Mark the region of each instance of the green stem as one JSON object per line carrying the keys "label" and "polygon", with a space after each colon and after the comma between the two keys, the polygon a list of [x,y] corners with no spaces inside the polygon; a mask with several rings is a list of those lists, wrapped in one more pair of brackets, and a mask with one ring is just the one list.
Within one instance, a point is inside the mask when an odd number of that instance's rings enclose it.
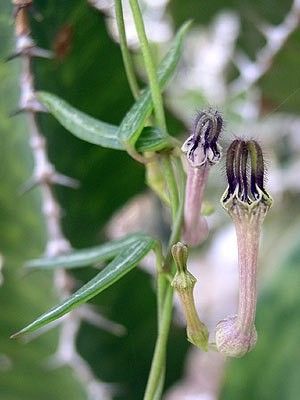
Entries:
{"label": "green stem", "polygon": [[159,272],[157,276],[157,299],[158,325],[159,327],[162,316],[164,300],[167,283],[168,283],[166,278],[163,273],[164,272]]}
{"label": "green stem", "polygon": [[167,257],[165,260],[163,270],[159,266],[158,281],[158,303],[159,329],[149,377],[144,398],[144,400],[156,400],[160,399],[163,388],[165,372],[166,349],[168,336],[171,322],[173,303],[173,292],[172,287],[168,284],[166,272],[170,269],[169,267],[173,258],[168,255],[171,254],[171,248],[174,243],[179,240],[181,231],[184,202],[184,194],[185,178],[183,168],[180,160],[174,159],[178,170],[178,188],[180,202],[176,213],[176,217],[173,220],[173,224],[171,236],[169,242]]}
{"label": "green stem", "polygon": [[165,295],[166,288],[168,283],[168,278],[167,274],[171,271],[169,267],[172,261],[171,249],[173,244],[177,242],[180,238],[182,222],[184,203],[185,181],[184,173],[180,159],[175,158],[174,163],[175,161],[178,172],[178,185],[177,185],[174,174],[171,158],[168,156],[163,158],[167,172],[166,171],[165,177],[170,194],[170,199],[172,210],[172,218],[173,222],[171,235],[169,241],[167,254],[161,269],[158,275],[158,305],[160,305]]}
{"label": "green stem", "polygon": [[165,378],[165,374],[166,370],[165,365],[163,369],[161,372],[160,380],[156,389],[155,394],[153,400],[161,400],[164,386]]}
{"label": "green stem", "polygon": [[142,54],[144,59],[145,65],[147,72],[154,108],[156,120],[159,127],[165,132],[167,132],[167,129],[164,111],[161,93],[157,76],[156,70],[151,53],[150,47],[148,41],[145,30],[145,28],[140,8],[137,0],[130,0],[130,4],[137,32],[141,47]]}
{"label": "green stem", "polygon": [[165,276],[164,278],[163,274],[163,270],[164,260],[162,252],[162,247],[160,242],[157,242],[156,249],[155,247],[156,260],[157,282],[157,302],[158,316],[157,314],[158,320],[158,326],[160,323],[161,318],[162,314],[164,297],[166,282]]}
{"label": "green stem", "polygon": [[178,183],[179,203],[179,207],[176,214],[175,218],[173,221],[173,225],[171,234],[168,245],[168,250],[165,258],[165,262],[163,268],[163,270],[167,273],[172,260],[172,255],[171,250],[173,245],[180,240],[182,224],[184,206],[185,196],[185,176],[180,158],[174,158],[174,162],[176,166],[176,170],[178,173]]}
{"label": "green stem", "polygon": [[167,183],[169,195],[170,202],[172,210],[172,214],[173,220],[175,219],[178,207],[178,190],[173,168],[170,156],[168,155],[162,155],[162,164],[164,172],[164,176]]}
{"label": "green stem", "polygon": [[[158,272],[158,317],[159,321],[158,326],[158,336],[156,341],[154,354],[149,377],[145,393],[144,400],[152,400],[160,398],[163,389],[165,369],[166,351],[168,336],[172,317],[173,297],[173,288],[168,284],[166,272],[160,265]],[[137,0],[130,0],[130,4],[135,24],[148,77],[157,125],[163,131],[167,132],[167,128],[166,123],[161,93],[154,63],[152,58],[149,44],[147,38],[140,8]],[[169,191],[172,210],[173,222],[172,234],[169,243],[173,244],[180,236],[183,206],[183,204],[178,205],[179,199],[176,181],[170,156],[163,156],[165,167],[165,177]],[[183,195],[181,195],[181,204],[183,201]],[[170,246],[167,254],[171,252]],[[178,183],[181,189],[182,184]],[[171,263],[171,258],[167,263]],[[163,265],[166,266],[166,260]]]}
{"label": "green stem", "polygon": [[138,84],[136,78],[133,64],[131,56],[128,48],[125,28],[122,5],[122,0],[115,0],[115,8],[116,20],[119,34],[120,44],[123,61],[128,82],[132,93],[135,99],[139,98],[138,97],[140,92]]}
{"label": "green stem", "polygon": [[166,355],[166,351],[167,343],[170,327],[172,317],[173,295],[173,290],[171,286],[168,286],[165,297],[164,307],[162,315],[160,327],[156,344],[149,377],[144,397],[144,400],[153,400],[157,397],[156,392],[159,385],[162,385],[161,376],[162,371],[163,373]]}

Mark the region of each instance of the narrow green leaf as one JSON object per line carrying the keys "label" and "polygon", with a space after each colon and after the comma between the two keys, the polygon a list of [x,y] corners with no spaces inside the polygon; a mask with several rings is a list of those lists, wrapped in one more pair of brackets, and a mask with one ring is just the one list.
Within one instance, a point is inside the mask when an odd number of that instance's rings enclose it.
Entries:
{"label": "narrow green leaf", "polygon": [[[131,144],[133,146],[137,140],[144,126],[152,111],[153,106],[150,89],[148,88],[143,90],[140,96],[126,115],[121,123],[118,131],[118,135],[122,141],[122,142]],[[180,58],[182,50],[182,46],[185,35],[190,26],[190,22],[186,22],[180,29],[176,35],[172,44],[169,50],[159,66],[157,74],[161,90],[164,90],[166,86],[174,74]]]}
{"label": "narrow green leaf", "polygon": [[[61,124],[63,126],[74,135],[79,138],[90,143],[95,144],[100,146],[117,150],[125,150],[125,148],[118,136],[118,127],[98,120],[78,110],[62,99],[52,94],[44,92],[38,92],[38,98],[48,110]],[[137,151],[143,152],[146,151],[158,151],[171,146],[171,142],[170,137],[163,133],[157,128],[148,127],[143,129],[136,146]]]}
{"label": "narrow green leaf", "polygon": [[156,241],[150,237],[144,235],[135,242],[131,244],[118,256],[111,262],[99,273],[91,280],[72,295],[61,303],[40,316],[34,321],[18,332],[11,336],[11,338],[15,338],[27,333],[32,332],[61,317],[73,309],[86,302],[110,286],[135,267],[140,260],[152,249],[154,248]]}
{"label": "narrow green leaf", "polygon": [[52,270],[61,268],[65,269],[78,268],[91,265],[114,258],[128,246],[137,241],[144,238],[144,235],[140,234],[133,234],[120,239],[109,242],[102,245],[86,249],[78,250],[73,251],[67,254],[55,257],[45,257],[28,261],[25,265],[26,268],[31,269],[47,269]]}
{"label": "narrow green leaf", "polygon": [[[150,90],[148,88],[143,90],[140,96],[126,115],[121,123],[120,127],[98,120],[76,109],[60,98],[52,94],[44,92],[38,92],[37,96],[40,101],[57,120],[69,131],[77,137],[90,143],[96,144],[100,146],[117,150],[126,150],[126,144],[135,145],[136,150],[140,152],[151,151],[158,151],[171,146],[170,136],[166,132],[162,132],[156,128],[149,127],[144,129],[147,118],[150,116],[153,107]],[[160,86],[163,91],[173,75],[179,61],[184,37],[190,25],[189,21],[180,28],[169,50],[158,68],[158,77]]]}
{"label": "narrow green leaf", "polygon": [[38,92],[37,97],[48,110],[66,129],[79,138],[88,142],[99,145],[103,147],[120,150],[124,149],[117,136],[117,126],[106,123],[96,119],[78,110],[70,105],[62,99],[52,94],[45,92]]}

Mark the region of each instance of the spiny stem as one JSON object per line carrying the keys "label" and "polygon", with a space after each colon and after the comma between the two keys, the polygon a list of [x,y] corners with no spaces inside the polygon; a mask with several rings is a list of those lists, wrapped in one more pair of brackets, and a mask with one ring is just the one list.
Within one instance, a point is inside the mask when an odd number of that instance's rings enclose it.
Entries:
{"label": "spiny stem", "polygon": [[149,80],[149,84],[151,92],[154,108],[156,120],[159,127],[165,132],[167,132],[167,129],[164,111],[161,93],[158,81],[156,70],[152,56],[148,40],[146,35],[145,28],[140,8],[137,0],[130,0],[130,4],[137,32],[141,47],[143,57]]}
{"label": "spiny stem", "polygon": [[116,20],[119,34],[120,44],[121,51],[124,65],[127,78],[131,91],[135,100],[138,98],[140,91],[136,78],[133,64],[129,49],[128,48],[124,21],[122,4],[122,0],[115,0],[115,8]]}
{"label": "spiny stem", "polygon": [[[26,112],[30,138],[30,144],[34,161],[33,183],[40,186],[42,207],[46,228],[46,256],[56,256],[71,250],[71,245],[64,235],[61,224],[61,209],[53,191],[53,186],[58,183],[57,177],[63,177],[56,170],[49,160],[46,140],[40,130],[36,115],[39,111],[45,111],[36,98],[34,83],[34,71],[32,65],[32,58],[39,56],[49,57],[50,52],[37,47],[32,39],[28,16],[29,11],[26,5],[32,2],[25,2],[23,7],[17,7],[15,17],[15,30],[17,54],[21,57],[20,109]],[[77,351],[76,344],[79,331],[83,317],[77,310],[67,315],[60,324],[60,330],[55,358],[64,365],[68,365],[73,371],[76,377],[86,390],[89,397],[104,396],[109,400],[111,396],[109,387],[97,380],[88,364]],[[70,295],[74,286],[73,277],[62,269],[54,273],[54,285],[60,297],[64,298]],[[25,43],[33,43],[29,50]],[[66,347],[69,351],[66,358]],[[68,178],[69,182],[73,181]]]}

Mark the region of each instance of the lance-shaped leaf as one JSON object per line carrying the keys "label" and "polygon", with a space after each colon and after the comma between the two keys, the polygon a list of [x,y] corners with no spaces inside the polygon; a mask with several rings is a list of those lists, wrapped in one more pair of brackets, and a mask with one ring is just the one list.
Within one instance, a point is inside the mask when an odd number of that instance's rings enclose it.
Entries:
{"label": "lance-shaped leaf", "polygon": [[[146,88],[142,92],[140,96],[126,115],[121,123],[118,133],[118,135],[122,141],[127,144],[128,143],[133,146],[136,142],[145,125],[147,119],[152,112],[153,106],[150,89]],[[164,90],[166,86],[174,74],[177,66],[180,59],[183,41],[186,33],[191,23],[187,21],[180,29],[176,35],[172,44],[169,50],[159,66],[157,72],[159,83],[161,90]],[[136,149],[138,150],[138,146],[136,145]]]}
{"label": "lance-shaped leaf", "polygon": [[[118,150],[125,150],[125,147],[118,136],[118,126],[112,125],[92,117],[85,113],[80,111],[72,106],[62,99],[52,94],[44,92],[38,92],[37,95],[40,101],[55,118],[70,132],[75,136],[90,143],[98,145],[102,147]],[[146,127],[143,130],[136,144],[136,148],[138,152],[153,151],[158,151],[166,148],[171,147],[171,138],[167,135],[157,128],[151,127]]]}
{"label": "lance-shaped leaf", "polygon": [[[126,150],[126,144],[135,145],[136,150],[140,152],[151,151],[158,151],[172,146],[171,139],[167,133],[163,132],[156,128],[148,127],[144,129],[147,119],[150,115],[153,107],[150,89],[146,88],[142,92],[140,96],[126,115],[121,123],[120,127],[104,122],[92,117],[73,107],[63,100],[52,94],[40,91],[37,95],[39,100],[48,110],[66,129],[79,138],[86,141],[100,146],[117,150]],[[160,87],[163,90],[174,74],[180,58],[182,45],[184,37],[190,25],[189,21],[180,28],[169,50],[159,66],[158,71],[158,76]]]}
{"label": "lance-shaped leaf", "polygon": [[72,295],[61,303],[43,314],[20,331],[11,336],[11,338],[15,338],[27,333],[32,332],[61,317],[73,309],[86,302],[98,294],[106,289],[134,268],[137,264],[149,251],[155,247],[156,241],[152,238],[145,235],[141,235],[138,240],[130,245],[124,250],[98,274],[91,280]]}
{"label": "lance-shaped leaf", "polygon": [[132,234],[120,239],[111,241],[102,245],[80,250],[76,250],[64,255],[53,257],[45,257],[28,261],[25,265],[26,268],[31,269],[46,269],[50,270],[62,268],[67,269],[78,268],[96,264],[107,260],[112,259],[118,255],[129,246],[141,239],[141,234]]}

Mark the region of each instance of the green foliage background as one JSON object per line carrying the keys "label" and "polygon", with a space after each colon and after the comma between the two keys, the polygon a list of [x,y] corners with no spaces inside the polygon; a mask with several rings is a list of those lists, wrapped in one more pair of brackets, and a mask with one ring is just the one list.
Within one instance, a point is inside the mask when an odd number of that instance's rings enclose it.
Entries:
{"label": "green foliage background", "polygon": [[[18,61],[7,63],[0,61],[0,133],[1,137],[0,202],[0,252],[5,257],[4,272],[4,283],[0,288],[0,400],[67,399],[81,400],[85,398],[84,392],[67,368],[52,370],[46,368],[47,357],[53,353],[57,339],[56,331],[48,333],[26,345],[9,340],[8,336],[55,302],[51,273],[38,273],[25,277],[20,274],[23,261],[43,252],[44,232],[38,189],[20,198],[17,189],[31,176],[32,162],[23,116],[8,119],[8,113],[15,108],[18,101],[18,86],[19,66]],[[32,20],[33,35],[39,46],[51,49],[56,32],[65,24],[71,24],[74,30],[71,53],[62,62],[37,60],[35,64],[38,88],[57,94],[79,109],[108,122],[118,124],[133,101],[126,81],[119,49],[107,34],[103,17],[81,0],[50,1],[46,2],[40,0],[35,2],[44,17],[42,24]],[[244,359],[232,361],[228,367],[221,399],[227,400],[252,399],[261,400],[278,399],[297,400],[300,393],[300,353],[298,343],[300,328],[299,305],[300,271],[299,237],[294,235],[291,253],[265,288],[260,299],[257,323],[260,327],[260,339],[256,350]],[[80,190],[57,189],[56,193],[66,213],[63,223],[66,234],[76,248],[94,245],[104,240],[102,227],[116,209],[145,188],[143,168],[124,153],[100,148],[76,139],[62,128],[52,117],[45,115],[40,118],[42,130],[48,140],[50,157],[59,171],[81,180]],[[82,327],[78,340],[79,351],[88,361],[99,378],[107,382],[116,382],[120,388],[115,399],[141,399],[150,363],[156,331],[155,316],[155,299],[150,278],[140,270],[135,270],[95,300],[106,316],[125,325],[128,331],[126,336],[119,338],[87,325]],[[253,27],[251,18],[258,16],[272,22],[279,22],[290,6],[291,1],[229,1],[215,0],[199,6],[199,0],[172,0],[169,6],[176,26],[193,16],[196,23],[206,24],[222,8],[234,8],[242,15],[243,30],[239,43],[250,56],[262,42],[262,37]],[[275,66],[260,83],[266,100],[276,107],[300,85],[300,34],[299,29],[290,39],[276,61]],[[185,332],[173,326],[168,353],[167,386],[181,377],[187,344],[183,339]],[[10,1],[0,3],[0,15],[1,58],[10,53],[13,46]],[[294,95],[282,105],[282,110],[300,112],[300,95]],[[279,210],[281,214],[276,230],[278,241],[281,227],[288,231],[290,222],[285,210]],[[295,214],[299,211],[299,199],[290,196],[286,201]],[[92,276],[92,270],[76,271],[76,278],[84,281]],[[178,133],[180,125],[173,117],[169,117],[172,134]]]}

